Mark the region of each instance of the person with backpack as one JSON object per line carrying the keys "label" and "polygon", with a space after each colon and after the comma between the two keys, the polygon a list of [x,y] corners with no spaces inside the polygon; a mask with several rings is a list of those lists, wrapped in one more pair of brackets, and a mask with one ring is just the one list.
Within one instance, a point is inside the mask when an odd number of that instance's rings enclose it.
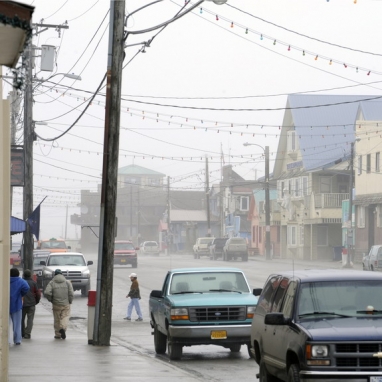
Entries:
{"label": "person with backpack", "polygon": [[30,339],[32,330],[36,306],[40,301],[41,297],[41,292],[38,287],[36,282],[31,278],[31,271],[27,268],[23,273],[23,278],[28,284],[30,288],[27,294],[23,297],[22,318],[22,337],[25,339]]}

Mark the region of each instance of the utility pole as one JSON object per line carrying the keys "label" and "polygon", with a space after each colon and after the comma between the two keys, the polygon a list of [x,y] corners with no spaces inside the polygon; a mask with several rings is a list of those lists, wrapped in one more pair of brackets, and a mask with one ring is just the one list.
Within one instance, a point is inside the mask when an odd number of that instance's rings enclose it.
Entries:
{"label": "utility pole", "polygon": [[65,228],[65,234],[64,238],[66,241],[67,237],[67,233],[68,219],[68,204],[66,207],[66,216],[65,223],[66,221]]}
{"label": "utility pole", "polygon": [[171,242],[170,238],[171,234],[170,226],[171,220],[170,210],[171,210],[170,191],[170,176],[168,176],[167,179],[167,247],[166,254],[169,254],[170,252],[171,247],[170,249]]}
{"label": "utility pole", "polygon": [[349,204],[348,215],[347,238],[347,260],[346,264],[343,268],[352,268],[351,261],[352,250],[353,238],[352,214],[353,206],[353,197],[354,175],[354,142],[351,142],[350,172],[349,185]]}
{"label": "utility pole", "polygon": [[206,172],[205,176],[206,182],[206,187],[205,191],[206,195],[206,203],[207,223],[207,236],[210,237],[211,235],[210,215],[210,199],[209,180],[209,171],[208,162],[208,158],[206,155]]}
{"label": "utility pole", "polygon": [[122,68],[124,53],[124,20],[125,0],[114,1],[110,0],[110,9],[109,46],[108,52],[106,98],[103,160],[100,217],[98,256],[97,287],[95,317],[93,339],[93,345],[110,346],[112,315],[113,273],[114,243],[116,229],[115,225],[116,217],[117,184],[119,144],[120,111]]}
{"label": "utility pole", "polygon": [[270,203],[269,182],[269,146],[265,146],[265,151],[264,149],[265,155],[265,199],[266,207],[265,205],[266,213],[266,258],[267,260],[271,260],[271,251],[270,230]]}
{"label": "utility pole", "polygon": [[[24,62],[26,74],[25,79],[24,108],[24,149],[25,165],[24,169],[25,173],[25,182],[23,190],[23,220],[26,221],[33,211],[33,150],[34,134],[33,117],[32,119],[33,107],[32,78],[33,54],[33,49],[32,42],[30,42],[24,52]],[[23,259],[23,269],[30,269],[33,273],[33,237],[30,226],[27,222],[26,227],[23,237],[23,249],[22,253]]]}
{"label": "utility pole", "polygon": [[137,194],[137,235],[138,247],[140,244],[140,209],[140,187],[138,187]]}
{"label": "utility pole", "polygon": [[130,188],[130,240],[132,240],[133,234],[133,187],[131,183]]}

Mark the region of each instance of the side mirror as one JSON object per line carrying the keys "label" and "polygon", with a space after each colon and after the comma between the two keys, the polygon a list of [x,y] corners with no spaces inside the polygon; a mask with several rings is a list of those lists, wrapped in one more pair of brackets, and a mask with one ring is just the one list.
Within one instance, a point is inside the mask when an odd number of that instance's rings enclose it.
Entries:
{"label": "side mirror", "polygon": [[71,246],[67,246],[68,249],[71,249]]}
{"label": "side mirror", "polygon": [[271,325],[282,326],[288,324],[290,321],[290,319],[286,319],[282,313],[269,313],[265,315],[264,322],[267,325]]}
{"label": "side mirror", "polygon": [[162,298],[163,297],[162,292],[161,290],[152,290],[150,294],[150,297],[158,298]]}
{"label": "side mirror", "polygon": [[260,296],[262,292],[262,288],[254,288],[253,291],[253,295],[256,296]]}
{"label": "side mirror", "polygon": [[87,265],[93,265],[93,261],[87,261]]}
{"label": "side mirror", "polygon": [[45,267],[46,263],[45,261],[44,261],[40,261],[40,265],[44,265]]}

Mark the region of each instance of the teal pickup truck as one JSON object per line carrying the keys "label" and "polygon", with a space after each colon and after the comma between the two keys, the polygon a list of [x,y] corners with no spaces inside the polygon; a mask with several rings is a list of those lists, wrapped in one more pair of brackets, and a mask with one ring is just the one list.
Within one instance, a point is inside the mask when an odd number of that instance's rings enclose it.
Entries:
{"label": "teal pickup truck", "polygon": [[153,330],[155,350],[157,354],[164,354],[167,349],[170,360],[181,359],[184,346],[204,345],[209,344],[218,345],[229,349],[233,352],[239,352],[242,345],[247,345],[249,354],[251,324],[257,302],[256,289],[251,291],[243,271],[236,268],[186,268],[172,270],[167,273],[161,290],[153,290],[150,295],[149,305],[151,322]]}

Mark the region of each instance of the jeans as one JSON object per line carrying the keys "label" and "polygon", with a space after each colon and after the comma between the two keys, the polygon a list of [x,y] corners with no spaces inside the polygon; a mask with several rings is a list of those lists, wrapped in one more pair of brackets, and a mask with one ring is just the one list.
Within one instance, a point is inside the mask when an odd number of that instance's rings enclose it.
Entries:
{"label": "jeans", "polygon": [[[29,335],[30,337],[32,331],[34,318],[35,312],[35,306],[28,306],[22,308],[22,336]],[[27,323],[25,326],[25,319],[27,319]]]}
{"label": "jeans", "polygon": [[21,331],[22,309],[13,313],[10,313],[10,320],[13,326],[13,341],[16,345],[16,343],[21,343],[22,336]]}
{"label": "jeans", "polygon": [[142,319],[142,313],[140,308],[139,299],[137,298],[131,298],[131,300],[129,304],[128,303],[127,313],[127,317],[131,318],[131,314],[132,314],[133,307],[135,307],[135,309],[138,315],[138,317]]}

